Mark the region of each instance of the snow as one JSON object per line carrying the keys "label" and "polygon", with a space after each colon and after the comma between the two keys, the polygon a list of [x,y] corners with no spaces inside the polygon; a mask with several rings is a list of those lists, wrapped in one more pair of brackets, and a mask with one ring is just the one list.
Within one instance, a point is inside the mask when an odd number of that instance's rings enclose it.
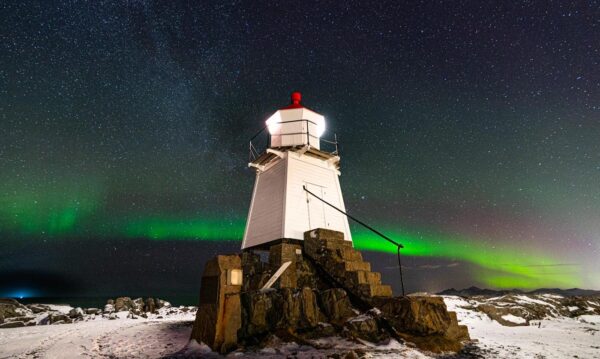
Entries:
{"label": "snow", "polygon": [[568,310],[572,312],[573,311],[575,311],[579,309],[579,307],[575,306],[568,306],[568,308],[567,306]]}
{"label": "snow", "polygon": [[506,314],[508,315],[503,315],[502,318],[503,319],[510,322],[520,324],[526,323],[526,319],[516,316],[515,316],[511,314]]}
{"label": "snow", "polygon": [[9,357],[24,358],[36,356],[46,358],[79,358],[83,356],[131,358],[143,356],[148,357],[159,357],[175,352],[185,346],[189,340],[190,326],[182,326],[182,322],[193,320],[194,314],[190,314],[186,317],[166,320],[144,319],[137,319],[109,320],[100,318],[93,320],[71,324],[53,325],[44,325],[0,330],[0,357],[4,358]]}
{"label": "snow", "polygon": [[555,306],[549,302],[537,299],[522,295],[518,295],[514,297],[518,300],[515,301],[522,304],[537,304],[541,305],[548,306],[555,308]]}
{"label": "snow", "polygon": [[541,321],[532,321],[530,326],[504,326],[490,318],[486,315],[469,309],[476,305],[476,301],[450,296],[443,296],[449,310],[456,311],[460,324],[467,325],[471,338],[477,340],[476,346],[482,350],[484,358],[564,358],[571,357],[600,358],[600,342],[597,332],[600,328],[591,323],[600,323],[600,315],[590,315],[580,316],[585,322],[575,319],[562,317],[558,318],[545,319]]}
{"label": "snow", "polygon": [[[147,318],[138,317],[132,319],[128,312],[111,313],[116,318],[112,320],[106,315],[89,315],[72,324],[43,325],[6,329],[0,329],[0,358],[27,358],[32,357],[55,358],[102,357],[128,358],[189,357],[217,358],[221,357],[204,344],[189,339],[196,311],[180,308],[161,308],[158,314],[149,314]],[[460,323],[467,326],[473,341],[469,350],[480,357],[491,358],[561,358],[571,357],[588,358],[600,358],[600,315],[582,315],[575,318],[561,317],[530,321],[530,325],[520,326],[504,326],[474,309],[486,299],[468,299],[451,296],[443,296],[448,309],[456,312]],[[410,346],[393,340],[376,344],[363,341],[352,341],[339,337],[319,338],[302,344],[282,341],[275,337],[267,348],[243,351],[239,350],[228,354],[227,358],[280,358],[292,356],[298,358],[326,357],[354,350],[365,354],[365,358],[384,358],[397,357],[419,359],[431,358],[428,353],[424,353]],[[505,320],[519,324],[526,323],[524,318],[508,314],[501,317]],[[61,313],[69,313],[71,306],[50,306]]]}

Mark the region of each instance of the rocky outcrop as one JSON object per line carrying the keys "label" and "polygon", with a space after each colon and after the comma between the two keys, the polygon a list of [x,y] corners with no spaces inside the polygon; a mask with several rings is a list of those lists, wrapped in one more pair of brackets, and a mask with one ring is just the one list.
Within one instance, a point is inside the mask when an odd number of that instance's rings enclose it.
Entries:
{"label": "rocky outcrop", "polygon": [[[352,248],[350,241],[344,241],[341,233],[323,229],[305,232],[305,241],[282,240],[270,246],[268,261],[263,261],[258,253],[247,251],[240,255],[218,256],[207,263],[202,279],[199,308],[191,338],[206,343],[215,351],[225,353],[241,346],[265,346],[274,335],[300,343],[324,336],[338,336],[350,339],[362,339],[376,343],[389,338],[412,341],[424,349],[436,352],[461,350],[462,341],[469,339],[466,327],[458,325],[456,314],[448,311],[441,297],[392,297],[391,287],[381,283],[381,274],[371,271],[370,263],[363,260],[361,253]],[[243,283],[234,283],[229,280],[242,270]],[[278,272],[284,263],[288,268]],[[279,275],[270,281],[275,272]]]}
{"label": "rocky outcrop", "polygon": [[481,296],[477,295],[465,299],[470,305],[465,308],[486,314],[490,318],[505,326],[525,326],[530,325],[532,321],[538,321],[546,318],[561,317],[575,318],[585,314],[600,315],[600,297],[583,297],[573,296],[567,297],[551,294],[508,294],[503,296],[493,297]]}
{"label": "rocky outcrop", "polygon": [[455,313],[448,311],[442,297],[422,296],[410,297],[382,298],[376,299],[375,303],[385,318],[394,328],[401,337],[416,344],[421,348],[432,352],[459,351],[462,347],[462,342],[470,339],[467,327],[459,324]]}

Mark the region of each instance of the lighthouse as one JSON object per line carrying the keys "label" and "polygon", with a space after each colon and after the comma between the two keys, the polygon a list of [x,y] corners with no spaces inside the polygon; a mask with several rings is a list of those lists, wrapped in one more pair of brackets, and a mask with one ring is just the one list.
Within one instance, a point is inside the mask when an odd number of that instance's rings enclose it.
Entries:
{"label": "lighthouse", "polygon": [[352,239],[347,217],[331,206],[346,211],[339,180],[340,172],[339,165],[340,159],[336,141],[328,141],[321,138],[327,128],[324,116],[304,106],[299,91],[291,94],[291,103],[272,114],[266,121],[265,126],[250,142],[250,159],[249,166],[257,172],[242,245],[242,249],[253,249],[266,248],[283,240],[294,241],[303,241],[305,231],[320,228],[342,232],[345,240],[351,243]]}

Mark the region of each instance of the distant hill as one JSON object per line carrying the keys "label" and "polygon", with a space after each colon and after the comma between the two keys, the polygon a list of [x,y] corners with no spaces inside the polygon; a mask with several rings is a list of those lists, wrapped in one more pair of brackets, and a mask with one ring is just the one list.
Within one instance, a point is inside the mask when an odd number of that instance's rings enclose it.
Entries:
{"label": "distant hill", "polygon": [[458,290],[453,288],[447,289],[436,294],[439,295],[452,295],[465,297],[476,296],[486,296],[488,297],[501,296],[509,294],[554,294],[566,297],[581,296],[600,296],[600,290],[593,290],[574,288],[569,289],[549,288],[542,288],[526,292],[518,289],[502,290],[484,289],[473,286],[468,288]]}

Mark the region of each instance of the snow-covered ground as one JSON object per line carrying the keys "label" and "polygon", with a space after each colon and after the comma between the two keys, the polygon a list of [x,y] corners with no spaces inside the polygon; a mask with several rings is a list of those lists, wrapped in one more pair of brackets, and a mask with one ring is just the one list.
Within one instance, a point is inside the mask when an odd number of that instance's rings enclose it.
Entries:
{"label": "snow-covered ground", "polygon": [[[473,300],[468,300],[458,297],[446,296],[444,298],[449,310],[455,311],[461,324],[467,325],[471,338],[477,340],[476,346],[480,349],[479,354],[486,358],[600,358],[600,315],[583,315],[576,318],[558,317],[530,321],[530,325],[518,326],[504,326],[491,319],[485,314],[471,309],[474,305],[481,304]],[[547,302],[540,303],[540,300],[528,298],[519,298],[519,300],[549,306]],[[510,315],[509,321],[522,324],[526,319]]]}
{"label": "snow-covered ground", "polygon": [[[157,358],[177,352],[187,344],[190,336],[191,325],[195,317],[195,311],[184,312],[175,308],[163,308],[158,313],[147,318],[138,317],[135,319],[127,318],[128,312],[119,312],[113,320],[100,316],[89,316],[83,320],[70,324],[46,325],[40,325],[6,329],[0,329],[0,358],[79,358],[83,357],[138,358]],[[67,312],[73,308],[63,305],[60,311]]]}
{"label": "snow-covered ground", "polygon": [[[206,346],[189,340],[195,310],[186,307],[174,308],[165,307],[145,318],[137,315],[133,320],[128,312],[119,312],[112,316],[100,315],[86,315],[71,324],[41,325],[0,329],[0,358],[149,358],[172,357],[219,357]],[[480,298],[465,299],[453,296],[445,296],[444,300],[450,310],[456,311],[460,322],[468,326],[471,337],[474,341],[462,357],[499,358],[600,358],[600,314],[583,314],[573,318],[562,315],[549,315],[539,319],[518,315],[519,311],[514,310],[514,305],[536,305],[549,308],[549,313],[558,313],[560,308],[555,298],[538,296],[534,298],[521,297],[484,299]],[[367,342],[354,342],[340,338],[325,338],[313,341],[310,346],[293,343],[284,343],[275,338],[267,348],[251,351],[230,353],[227,357],[278,358],[292,355],[297,358],[319,358],[353,351],[361,358],[432,358],[430,354],[420,352],[412,347],[392,340],[386,344],[375,345]],[[493,303],[497,307],[514,311],[508,314],[499,313],[500,320],[508,322],[503,325],[477,309],[477,305]],[[73,309],[67,306],[51,308],[66,314]],[[564,307],[568,311],[575,311],[574,306]],[[597,308],[590,302],[589,307]]]}

